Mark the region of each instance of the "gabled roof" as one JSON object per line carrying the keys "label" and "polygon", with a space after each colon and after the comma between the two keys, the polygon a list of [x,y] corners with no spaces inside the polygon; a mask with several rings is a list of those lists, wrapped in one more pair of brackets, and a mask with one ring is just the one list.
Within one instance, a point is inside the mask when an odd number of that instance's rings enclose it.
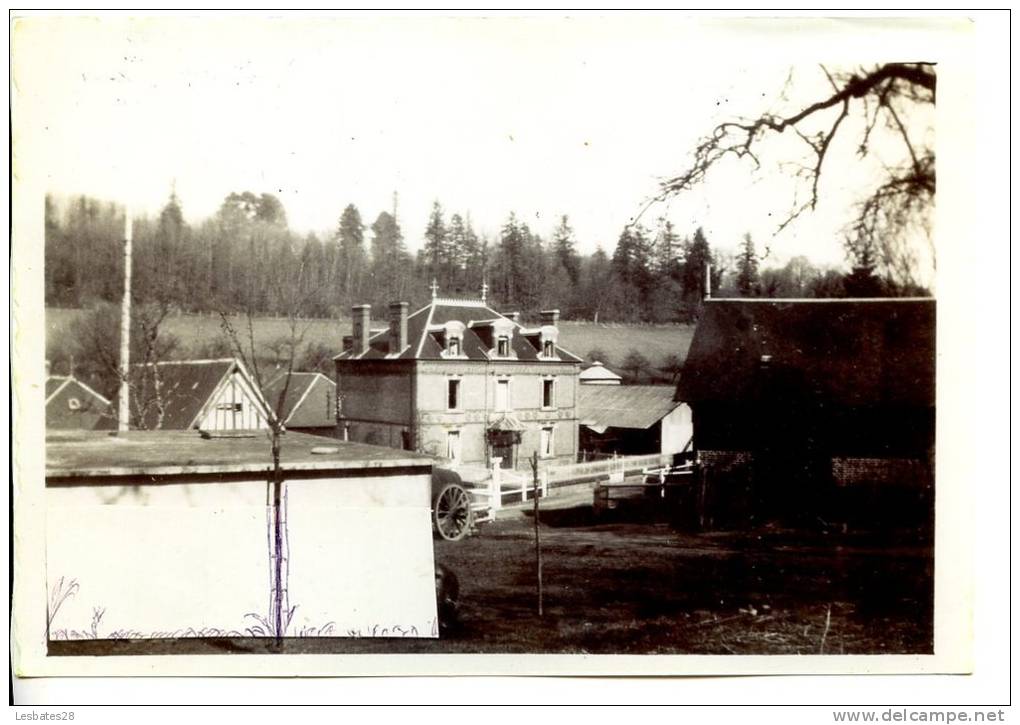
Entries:
{"label": "gabled roof", "polygon": [[83,382],[72,376],[49,376],[46,381],[46,426],[50,428],[93,428],[100,419],[107,415],[110,409],[110,401]]}
{"label": "gabled roof", "polygon": [[677,399],[689,402],[750,402],[762,396],[785,397],[793,402],[835,403],[848,406],[935,406],[935,300],[928,298],[893,299],[775,300],[706,300],[677,388]]}
{"label": "gabled roof", "polygon": [[[322,428],[336,426],[336,384],[323,374],[316,372],[292,372],[281,414],[285,426],[293,428]],[[275,410],[277,406],[280,393],[286,380],[286,373],[276,377],[266,385],[265,396],[268,404]]]}
{"label": "gabled roof", "polygon": [[[539,361],[538,337],[529,334],[529,328],[499,313],[480,300],[461,300],[435,297],[431,302],[408,316],[408,345],[403,351],[389,351],[389,329],[374,332],[369,339],[369,349],[360,354],[345,351],[336,356],[335,360],[429,359],[434,360],[442,359],[441,328],[446,322],[459,321],[465,325],[461,349],[465,360],[489,360],[487,352],[492,347],[486,336],[486,330],[472,327],[472,323],[505,320],[512,324],[516,331],[512,336],[511,348],[517,360]],[[557,345],[556,354],[561,361],[579,363],[583,359]]]}
{"label": "gabled roof", "polygon": [[[256,396],[255,402],[268,414],[268,408],[248,372],[238,359],[231,358],[206,360],[167,361],[156,363],[165,409],[161,427],[165,430],[184,430],[194,427],[199,421],[219,389],[235,371],[245,379]],[[149,429],[156,428],[158,421],[158,412],[154,406],[148,406],[142,420],[143,427]],[[142,365],[133,365],[132,376],[140,380],[144,369]],[[114,420],[112,427],[117,426]]]}
{"label": "gabled roof", "polygon": [[578,390],[578,418],[580,423],[600,434],[610,427],[645,430],[652,427],[682,403],[674,401],[674,387],[667,385],[579,385]]}

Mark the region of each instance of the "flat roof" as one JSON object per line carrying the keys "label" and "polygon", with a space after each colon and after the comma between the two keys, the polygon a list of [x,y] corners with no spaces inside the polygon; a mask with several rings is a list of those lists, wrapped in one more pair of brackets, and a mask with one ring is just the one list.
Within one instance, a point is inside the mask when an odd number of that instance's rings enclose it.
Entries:
{"label": "flat roof", "polygon": [[[198,431],[134,431],[118,434],[105,431],[53,430],[46,433],[46,477],[78,477],[238,473],[257,472],[263,474],[272,467],[269,431],[251,431],[251,437],[221,437],[203,438]],[[281,465],[284,471],[342,471],[432,466],[431,457],[412,452],[287,431],[283,437],[281,447]]]}

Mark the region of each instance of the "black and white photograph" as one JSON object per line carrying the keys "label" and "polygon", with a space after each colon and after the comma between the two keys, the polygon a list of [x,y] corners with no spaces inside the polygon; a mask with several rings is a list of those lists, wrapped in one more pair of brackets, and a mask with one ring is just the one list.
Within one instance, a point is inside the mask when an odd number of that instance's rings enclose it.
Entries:
{"label": "black and white photograph", "polygon": [[15,387],[15,614],[16,674],[710,674],[970,671],[969,569],[935,558],[963,495],[946,426],[945,334],[954,335],[944,244],[954,197],[966,179],[941,173],[960,135],[957,110],[973,84],[958,60],[973,34],[966,18],[775,19],[648,14],[247,16],[107,13],[12,18],[12,374]]}

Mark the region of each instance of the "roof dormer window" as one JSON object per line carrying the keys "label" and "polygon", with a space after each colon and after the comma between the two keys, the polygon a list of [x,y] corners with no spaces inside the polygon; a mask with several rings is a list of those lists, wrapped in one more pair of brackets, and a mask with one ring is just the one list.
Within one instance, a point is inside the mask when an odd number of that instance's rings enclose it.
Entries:
{"label": "roof dormer window", "polygon": [[555,357],[555,343],[551,340],[545,340],[543,343],[543,356],[551,358],[551,357]]}
{"label": "roof dormer window", "polygon": [[508,336],[501,336],[497,338],[496,353],[498,357],[510,357],[510,340]]}
{"label": "roof dormer window", "polygon": [[443,334],[442,341],[443,349],[442,356],[446,358],[461,358],[465,357],[464,350],[464,336],[465,328],[464,324],[458,321],[449,321],[443,325]]}

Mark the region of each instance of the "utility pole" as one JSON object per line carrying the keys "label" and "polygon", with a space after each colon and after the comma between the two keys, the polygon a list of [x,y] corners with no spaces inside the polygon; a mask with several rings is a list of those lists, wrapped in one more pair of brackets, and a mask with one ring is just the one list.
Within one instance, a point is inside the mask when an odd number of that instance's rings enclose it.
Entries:
{"label": "utility pole", "polygon": [[130,334],[131,300],[132,254],[132,221],[129,208],[125,207],[124,256],[124,290],[122,304],[120,346],[120,378],[118,420],[118,432],[127,432],[129,428],[129,412]]}

